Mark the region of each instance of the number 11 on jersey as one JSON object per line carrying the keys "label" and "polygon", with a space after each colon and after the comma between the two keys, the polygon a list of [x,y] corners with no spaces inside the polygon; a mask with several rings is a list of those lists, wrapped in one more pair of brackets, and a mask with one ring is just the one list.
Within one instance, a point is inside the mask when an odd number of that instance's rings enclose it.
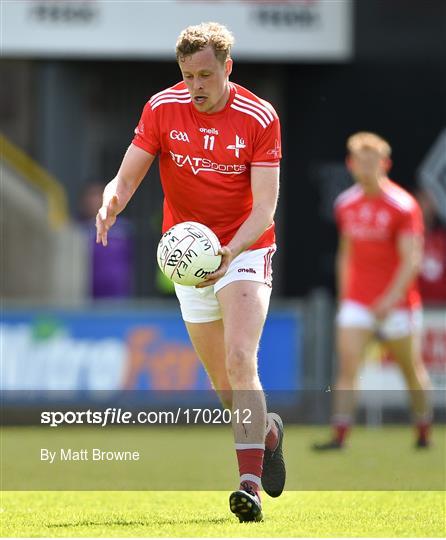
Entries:
{"label": "number 11 on jersey", "polygon": [[204,149],[208,150],[213,150],[214,148],[215,140],[215,136],[213,135],[205,135],[204,138]]}

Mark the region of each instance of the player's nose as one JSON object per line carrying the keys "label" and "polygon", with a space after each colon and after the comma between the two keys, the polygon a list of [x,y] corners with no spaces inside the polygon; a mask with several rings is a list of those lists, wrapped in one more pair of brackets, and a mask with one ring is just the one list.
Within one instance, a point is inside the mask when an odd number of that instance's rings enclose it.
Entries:
{"label": "player's nose", "polygon": [[202,90],[203,88],[202,79],[198,78],[194,78],[193,85],[193,89],[194,91],[198,90]]}

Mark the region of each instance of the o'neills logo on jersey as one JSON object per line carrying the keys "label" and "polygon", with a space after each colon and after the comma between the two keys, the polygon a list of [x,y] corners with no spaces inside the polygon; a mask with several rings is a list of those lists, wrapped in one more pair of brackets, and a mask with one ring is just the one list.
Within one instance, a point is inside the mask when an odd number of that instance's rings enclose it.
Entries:
{"label": "o'neills logo on jersey", "polygon": [[219,135],[219,131],[217,129],[213,128],[199,128],[200,133],[205,133],[211,135]]}
{"label": "o'neills logo on jersey", "polygon": [[196,175],[200,172],[218,172],[222,174],[240,174],[246,171],[246,165],[240,164],[225,164],[213,162],[210,159],[198,157],[192,157],[188,155],[177,154],[170,151],[170,154],[175,164],[179,167],[190,166],[192,172]]}

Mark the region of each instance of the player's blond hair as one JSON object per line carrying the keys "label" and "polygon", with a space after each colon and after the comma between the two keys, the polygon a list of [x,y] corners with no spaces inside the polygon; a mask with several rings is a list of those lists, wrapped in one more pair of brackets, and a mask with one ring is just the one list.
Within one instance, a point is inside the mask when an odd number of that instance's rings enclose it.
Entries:
{"label": "player's blond hair", "polygon": [[234,42],[234,38],[231,32],[225,26],[215,22],[206,22],[194,26],[190,26],[183,30],[178,38],[176,45],[176,56],[178,61],[197,52],[202,50],[209,45],[213,48],[216,57],[222,64],[230,57],[231,49]]}
{"label": "player's blond hair", "polygon": [[389,158],[391,154],[391,146],[386,140],[374,133],[370,132],[359,132],[350,136],[347,141],[347,151],[352,154],[364,149],[371,149],[377,152],[382,157]]}

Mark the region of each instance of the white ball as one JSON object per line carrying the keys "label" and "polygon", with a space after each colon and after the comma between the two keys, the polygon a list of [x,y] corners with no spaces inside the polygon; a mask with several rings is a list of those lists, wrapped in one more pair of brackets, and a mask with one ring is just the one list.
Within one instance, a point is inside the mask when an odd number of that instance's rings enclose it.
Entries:
{"label": "white ball", "polygon": [[185,222],[172,226],[162,237],[157,248],[157,261],[163,274],[176,283],[188,286],[194,286],[204,281],[210,273],[216,271],[220,265],[221,257],[218,253],[221,245],[217,237],[209,227],[196,222]]}

